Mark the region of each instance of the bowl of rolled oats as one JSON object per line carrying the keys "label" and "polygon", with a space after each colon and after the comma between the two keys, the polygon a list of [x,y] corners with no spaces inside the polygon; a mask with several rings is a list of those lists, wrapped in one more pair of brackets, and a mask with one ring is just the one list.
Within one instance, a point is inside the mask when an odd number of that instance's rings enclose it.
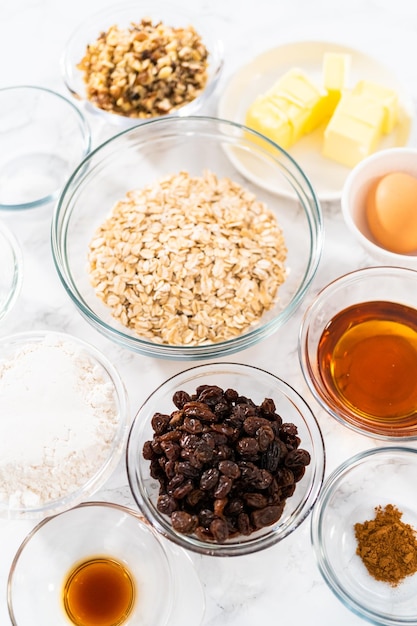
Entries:
{"label": "bowl of rolled oats", "polygon": [[297,529],[309,515],[321,489],[325,466],[325,451],[320,427],[310,407],[289,384],[263,369],[238,363],[220,362],[192,367],[168,379],[153,392],[139,409],[129,435],[126,458],[129,483],[137,505],[155,529],[171,541],[194,552],[215,556],[235,556],[253,553],[276,544]]}
{"label": "bowl of rolled oats", "polygon": [[[52,244],[55,266],[67,293],[90,324],[109,338],[129,349],[153,357],[190,360],[223,356],[251,346],[275,332],[291,317],[304,298],[317,269],[323,242],[323,226],[320,206],[314,191],[301,169],[286,152],[254,132],[236,123],[209,117],[188,116],[159,118],[126,130],[100,146],[83,161],[68,182],[55,209],[52,222]],[[228,154],[231,150],[237,153],[249,153],[256,162],[295,192],[297,200],[279,197],[247,180],[236,170]]]}
{"label": "bowl of rolled oats", "polygon": [[107,8],[83,21],[70,37],[65,48],[61,61],[62,74],[67,88],[76,99],[83,101],[87,110],[99,114],[109,123],[124,126],[136,125],[144,120],[169,115],[181,115],[194,114],[211,96],[218,82],[223,65],[223,47],[215,32],[215,26],[209,18],[202,20],[199,16],[170,4],[159,3],[139,4],[130,2]]}

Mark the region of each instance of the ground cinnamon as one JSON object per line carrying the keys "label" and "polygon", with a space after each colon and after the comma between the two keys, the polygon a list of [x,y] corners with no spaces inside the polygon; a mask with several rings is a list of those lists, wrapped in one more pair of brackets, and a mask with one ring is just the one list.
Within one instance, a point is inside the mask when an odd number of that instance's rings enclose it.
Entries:
{"label": "ground cinnamon", "polygon": [[371,575],[377,580],[386,582],[395,587],[406,577],[417,572],[417,533],[412,526],[401,521],[403,513],[391,504],[387,504],[384,509],[380,506],[375,508],[375,519],[354,524],[355,537],[358,543],[356,552],[361,558]]}

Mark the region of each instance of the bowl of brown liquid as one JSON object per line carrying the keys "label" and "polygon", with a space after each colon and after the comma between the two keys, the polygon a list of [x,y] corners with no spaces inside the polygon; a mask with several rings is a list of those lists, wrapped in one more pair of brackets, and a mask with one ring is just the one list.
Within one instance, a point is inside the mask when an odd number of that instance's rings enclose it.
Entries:
{"label": "bowl of brown liquid", "polygon": [[417,437],[417,272],[411,269],[396,267],[368,267],[343,275],[324,287],[317,295],[304,314],[299,335],[299,358],[305,380],[316,399],[336,420],[358,432],[385,440],[394,439],[411,440]]}
{"label": "bowl of brown liquid", "polygon": [[[188,619],[200,621],[204,605],[202,591],[187,555],[179,549],[175,555],[164,547],[157,534],[140,515],[126,507],[105,502],[88,502],[41,521],[29,534],[19,548],[11,566],[8,582],[8,605],[11,622],[14,626],[33,626],[34,614],[37,623],[46,626],[136,626],[147,624],[162,626],[176,624]],[[178,614],[178,607],[184,604],[184,594],[179,585],[179,568],[187,589],[193,596],[191,603],[186,601],[187,613]]]}

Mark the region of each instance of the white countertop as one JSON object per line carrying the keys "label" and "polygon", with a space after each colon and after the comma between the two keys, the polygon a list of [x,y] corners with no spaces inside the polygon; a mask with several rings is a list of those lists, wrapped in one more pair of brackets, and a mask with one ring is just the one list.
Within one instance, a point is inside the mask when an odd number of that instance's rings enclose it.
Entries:
{"label": "white countertop", "polygon": [[[280,2],[271,0],[177,0],[176,4],[191,5],[203,14],[217,17],[220,37],[225,41],[225,68],[219,89],[236,70],[263,51],[291,41],[320,40],[341,43],[372,55],[391,68],[408,87],[414,106],[417,101],[417,6],[414,0],[284,0]],[[310,523],[309,518],[281,544],[253,556],[224,559],[191,556],[203,584],[206,597],[205,626],[252,626],[256,624],[355,626],[364,623],[337,600],[321,578],[310,542]],[[126,385],[133,416],[149,392],[172,374],[187,368],[191,363],[155,360],[129,352],[111,343],[90,327],[77,312],[65,292],[54,269],[50,247],[50,220],[53,206],[39,210],[0,214],[0,218],[12,231],[21,245],[24,258],[24,278],[22,290],[13,310],[0,324],[0,336],[28,329],[61,330],[85,339],[104,351],[118,369]],[[359,451],[378,445],[377,441],[354,433],[338,424],[321,409],[308,391],[302,376],[297,357],[297,335],[302,312],[316,291],[332,279],[350,270],[374,263],[359,247],[344,227],[339,202],[323,205],[326,240],[322,259],[314,282],[305,302],[293,320],[268,340],[229,359],[262,367],[284,379],[303,395],[316,413],[324,435],[327,453],[326,476],[341,462]],[[105,4],[100,0],[14,0],[10,2],[3,1],[0,6],[0,87],[19,84],[37,84],[67,95],[60,75],[59,60],[65,42],[78,23]],[[6,600],[6,582],[11,561],[20,543],[35,523],[0,521],[0,625],[10,625]],[[128,487],[123,462],[107,484],[95,497],[135,507]],[[90,118],[95,146],[106,132],[96,119]],[[205,112],[214,113],[215,100]],[[34,616],[33,626],[42,626]],[[415,131],[410,142],[416,146]]]}

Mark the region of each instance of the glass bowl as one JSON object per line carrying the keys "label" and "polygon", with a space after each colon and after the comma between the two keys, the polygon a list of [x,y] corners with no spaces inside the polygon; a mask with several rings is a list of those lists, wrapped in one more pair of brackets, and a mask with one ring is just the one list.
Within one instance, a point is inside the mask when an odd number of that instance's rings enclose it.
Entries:
{"label": "glass bowl", "polygon": [[417,622],[417,608],[415,600],[417,592],[417,574],[405,578],[396,586],[377,580],[369,573],[361,559],[356,553],[357,545],[354,528],[355,524],[375,519],[375,508],[391,504],[404,514],[400,521],[417,529],[417,515],[415,477],[417,470],[417,450],[405,447],[391,446],[372,449],[360,453],[342,463],[327,479],[319,496],[311,517],[311,538],[319,569],[328,586],[347,608],[374,624],[389,626],[410,626]]}
{"label": "glass bowl", "polygon": [[[134,497],[141,511],[156,530],[176,544],[195,552],[215,556],[235,556],[253,553],[278,543],[299,527],[309,514],[316,500],[322,484],[325,465],[324,444],[319,426],[310,408],[294,389],[282,380],[259,368],[235,363],[212,363],[205,365],[200,365],[184,371],[170,378],[153,392],[138,411],[130,432],[126,455],[129,484]],[[276,522],[247,534],[239,533],[223,541],[205,538],[193,533],[187,534],[174,529],[169,515],[162,514],[158,509],[159,482],[150,476],[150,462],[143,457],[144,443],[153,439],[152,419],[155,413],[170,414],[176,409],[172,400],[175,391],[185,391],[191,396],[202,385],[215,385],[224,390],[233,389],[259,406],[266,397],[274,400],[277,414],[282,417],[282,422],[296,424],[301,442],[298,447],[310,453],[311,461],[305,468],[305,473],[297,480],[293,494],[288,493],[281,516]],[[210,460],[204,462],[199,475],[192,479],[194,487],[198,488],[201,472],[219,464]],[[254,462],[258,467],[269,467],[272,473],[276,471],[270,465],[264,464],[261,452]],[[236,447],[232,456],[238,464],[245,458]],[[230,500],[238,499],[239,485],[230,491]],[[271,492],[265,486],[259,486],[259,491],[269,496]],[[284,456],[277,461],[279,472],[283,466]],[[213,499],[209,505],[213,511],[216,505]],[[253,482],[251,491],[258,490]],[[267,456],[271,453],[272,448],[267,448]],[[282,495],[285,489],[282,482]],[[230,438],[227,445],[232,445]]]}
{"label": "glass bowl", "polygon": [[[172,359],[206,359],[236,352],[253,345],[276,331],[292,316],[304,297],[316,272],[323,244],[323,226],[320,205],[308,180],[295,162],[281,149],[259,135],[235,123],[208,117],[173,117],[147,122],[119,134],[91,152],[69,180],[57,204],[52,223],[52,245],[55,264],[64,287],[80,312],[94,328],[122,346],[149,356]],[[124,198],[127,192],[152,184],[166,176],[183,172],[199,179],[208,169],[221,180],[228,179],[244,188],[273,212],[283,233],[287,250],[286,267],[289,271],[271,308],[237,335],[220,341],[189,343],[186,335],[180,337],[182,343],[161,343],[123,324],[111,314],[111,308],[103,303],[91,285],[88,268],[88,249],[97,230],[109,216],[114,205]],[[285,200],[242,179],[226,153],[247,153],[270,174],[280,180],[297,195],[298,201]],[[127,272],[118,263],[114,273],[120,272],[121,289],[142,290],[140,283],[155,291],[159,282],[158,274],[135,267],[136,260]],[[199,288],[215,298],[219,297],[229,309],[239,315],[244,308],[230,291],[220,264],[220,275],[209,274],[206,288],[201,283]],[[217,235],[212,234],[211,255],[206,254],[206,246],[196,239],[201,261],[226,258],[232,237],[226,240],[220,231],[217,245]],[[248,303],[260,302],[245,282],[248,273],[242,271],[242,289]],[[124,294],[116,288],[123,302],[133,304],[142,301],[143,293]],[[176,275],[164,280],[164,287],[174,295],[179,280]],[[249,248],[260,245],[259,234],[249,231],[245,244]],[[150,319],[149,312],[141,316],[132,312],[136,322]],[[184,320],[176,306],[173,315],[176,323]],[[205,226],[196,221],[196,235],[200,236]],[[143,241],[135,233],[136,225],[127,236]],[[171,247],[161,242],[162,252],[170,253]],[[188,256],[193,251],[189,239],[185,249]],[[190,290],[185,289],[185,299],[193,299]],[[242,225],[237,224],[238,232],[243,233]],[[175,263],[183,274],[182,263]],[[203,301],[197,292],[194,299]],[[127,255],[122,253],[122,266]],[[272,258],[276,258],[274,244]],[[222,319],[222,311],[215,312]],[[203,327],[211,324],[203,320]]]}
{"label": "glass bowl", "polygon": [[382,150],[365,159],[350,172],[345,182],[342,193],[341,202],[343,217],[348,228],[363,248],[378,264],[407,267],[417,269],[417,248],[414,252],[406,253],[393,252],[383,247],[374,237],[370,231],[366,214],[366,199],[371,189],[377,180],[390,173],[402,172],[417,178],[417,149],[409,147],[399,147],[390,149]]}
{"label": "glass bowl", "polygon": [[52,202],[56,199],[68,177],[89,151],[91,143],[90,129],[81,111],[71,102],[60,94],[46,88],[30,85],[8,87],[0,89],[0,130],[2,138],[2,149],[0,155],[0,209],[11,210],[36,208]]}
{"label": "glass bowl", "polygon": [[[150,624],[161,626],[168,624],[175,598],[175,584],[168,554],[156,533],[139,515],[125,507],[105,502],[88,502],[42,521],[28,535],[18,550],[11,567],[8,582],[8,607],[13,626],[28,626],[33,624],[33,615],[44,626],[63,626],[72,623],[82,626],[96,622],[86,620],[87,610],[78,609],[79,621],[70,620],[65,609],[64,592],[70,572],[80,564],[98,559],[105,562],[109,559],[125,569],[125,577],[130,576],[131,586],[128,590],[133,598],[132,607],[125,620],[116,622],[108,621],[99,623],[135,625]],[[66,601],[67,606],[74,608],[76,595],[74,591]],[[96,593],[99,598],[105,583],[104,576],[101,581],[102,589],[96,582]]]}
{"label": "glass bowl", "polygon": [[[66,45],[61,61],[62,74],[67,88],[74,97],[82,102],[88,112],[99,115],[107,123],[120,126],[125,128],[143,122],[141,118],[136,118],[108,111],[89,100],[82,70],[76,67],[84,57],[88,45],[94,43],[101,33],[106,33],[110,27],[115,26],[122,28],[128,28],[133,23],[138,23],[144,18],[150,18],[154,24],[160,23],[168,27],[181,28],[194,27],[208,53],[207,81],[203,90],[194,99],[170,112],[169,116],[194,114],[209,101],[215,90],[223,67],[223,45],[216,35],[216,25],[213,19],[206,15],[202,17],[193,11],[176,6],[169,3],[159,2],[140,4],[129,2],[106,7],[96,14],[84,20],[72,35]],[[146,70],[135,69],[135,76]],[[162,53],[157,51],[159,58]]]}
{"label": "glass bowl", "polygon": [[384,440],[414,440],[417,435],[417,293],[416,288],[417,274],[415,270],[398,267],[379,267],[375,266],[354,271],[338,278],[326,286],[316,295],[304,314],[300,328],[298,349],[300,362],[304,377],[312,393],[324,409],[340,423],[360,433]]}
{"label": "glass bowl", "polygon": [[97,349],[73,336],[53,331],[34,331],[11,335],[0,340],[0,412],[2,416],[0,467],[0,516],[11,519],[38,519],[70,508],[93,494],[107,480],[120,460],[128,434],[129,418],[126,392],[117,370]]}
{"label": "glass bowl", "polygon": [[22,267],[23,261],[19,244],[12,233],[4,224],[0,222],[0,322],[12,308],[19,294],[22,282]]}

